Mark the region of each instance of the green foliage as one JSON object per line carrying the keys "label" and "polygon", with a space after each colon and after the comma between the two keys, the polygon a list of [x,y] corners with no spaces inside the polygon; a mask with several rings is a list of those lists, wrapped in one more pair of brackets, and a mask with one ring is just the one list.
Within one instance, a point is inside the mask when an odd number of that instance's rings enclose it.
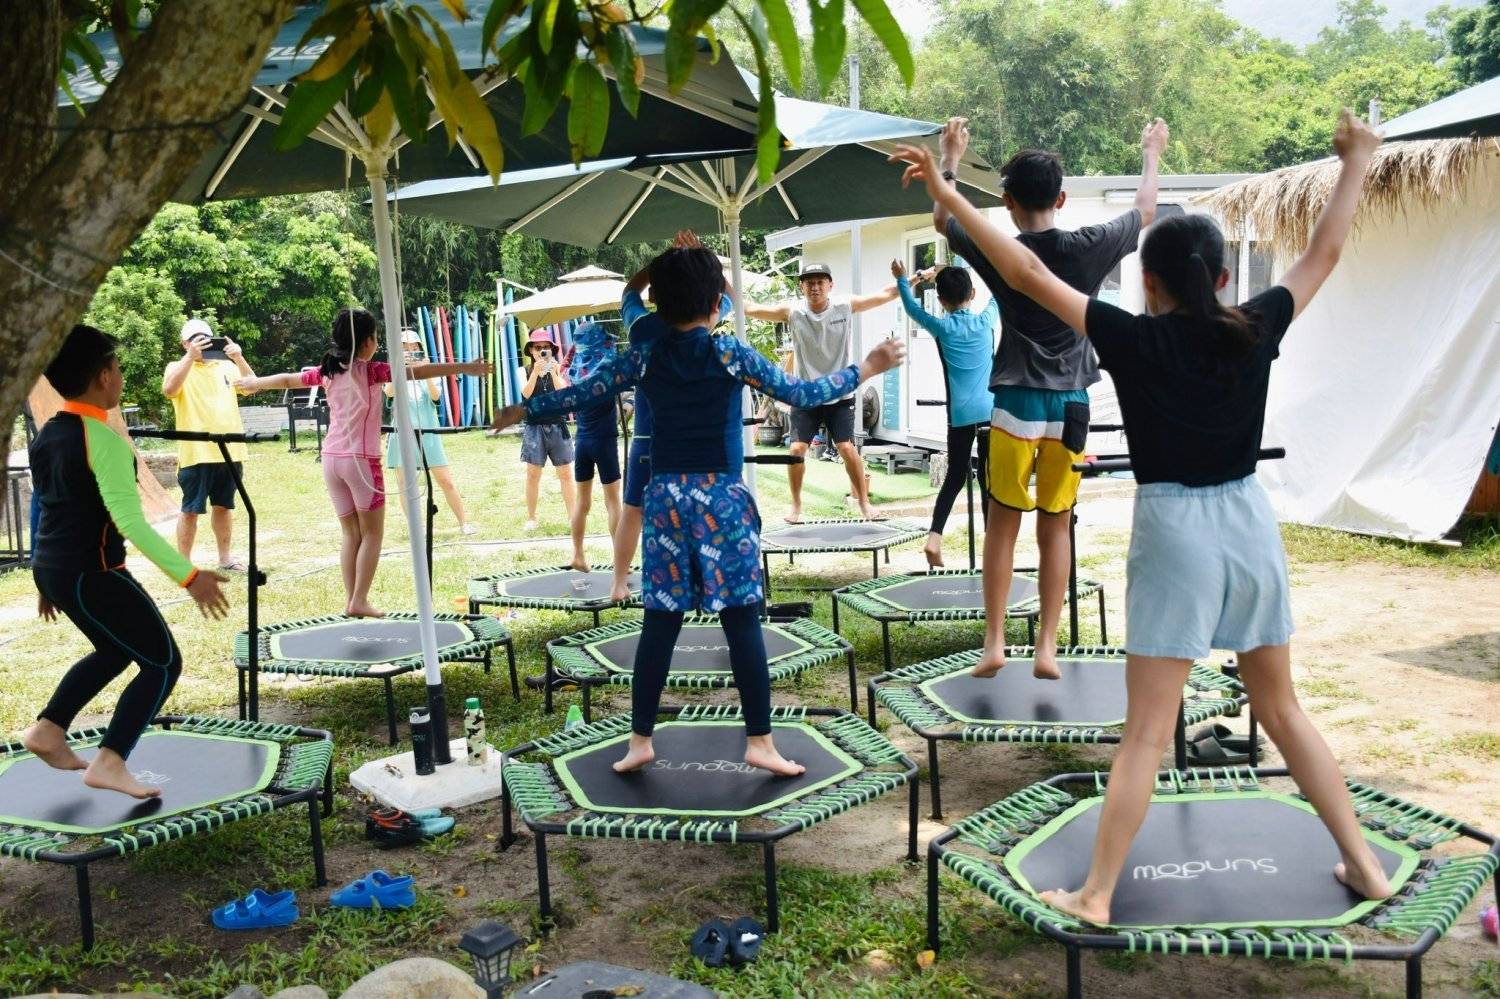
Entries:
{"label": "green foliage", "polygon": [[1500,76],[1500,0],[1489,0],[1485,5],[1453,14],[1448,27],[1448,40],[1452,53],[1451,66],[1458,81],[1465,85],[1472,85]]}
{"label": "green foliage", "polygon": [[120,340],[119,358],[125,382],[125,401],[139,406],[143,415],[159,423],[170,414],[170,406],[161,393],[160,385],[165,365],[181,355],[178,338],[185,315],[185,305],[170,276],[150,267],[138,268],[117,267],[110,271],[97,293],[83,321],[108,332]]}

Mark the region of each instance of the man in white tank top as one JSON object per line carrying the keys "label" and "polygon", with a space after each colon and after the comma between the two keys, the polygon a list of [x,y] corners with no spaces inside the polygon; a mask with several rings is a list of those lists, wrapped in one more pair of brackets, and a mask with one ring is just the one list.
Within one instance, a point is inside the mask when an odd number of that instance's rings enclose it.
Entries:
{"label": "man in white tank top", "polygon": [[[764,321],[786,323],[791,334],[792,350],[789,369],[801,379],[815,379],[832,374],[862,354],[862,345],[853,344],[853,315],[889,303],[898,296],[895,283],[878,292],[831,300],[833,282],[830,268],[825,264],[805,264],[798,278],[803,298],[774,304],[745,303],[746,316]],[[864,464],[853,443],[855,398],[852,394],[821,407],[792,410],[792,456],[804,456],[818,430],[824,426],[843,459],[862,517],[876,517],[869,501]],[[788,466],[792,505],[785,519],[792,524],[801,520],[801,491],[805,468],[801,463]]]}

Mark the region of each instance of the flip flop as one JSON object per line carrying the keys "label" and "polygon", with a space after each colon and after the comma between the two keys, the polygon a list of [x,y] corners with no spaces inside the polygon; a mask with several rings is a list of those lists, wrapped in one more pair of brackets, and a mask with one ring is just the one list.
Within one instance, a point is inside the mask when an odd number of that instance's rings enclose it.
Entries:
{"label": "flip flop", "polygon": [[708,967],[720,967],[724,965],[730,940],[730,929],[722,921],[714,919],[703,923],[694,934],[690,947],[690,953]]}
{"label": "flip flop", "polygon": [[[1250,758],[1250,741],[1248,735],[1239,735],[1220,723],[1200,729],[1190,736],[1186,747],[1188,760],[1192,763],[1212,767],[1239,765],[1248,763]],[[1264,738],[1258,738],[1258,750],[1264,747]]]}
{"label": "flip flop", "polygon": [[729,926],[729,963],[734,966],[740,966],[754,961],[757,957],[766,935],[764,927],[751,917],[740,917]]}
{"label": "flip flop", "polygon": [[446,834],[454,828],[455,821],[453,817],[440,815],[428,815],[418,819],[423,838],[430,839]]}
{"label": "flip flop", "polygon": [[248,572],[248,567],[242,561],[236,560],[227,563],[223,563],[218,566],[218,571],[222,572],[242,574]]}
{"label": "flip flop", "polygon": [[300,911],[296,904],[295,892],[288,890],[271,894],[258,887],[244,898],[235,900],[213,910],[211,917],[213,925],[222,930],[238,931],[280,927],[292,924],[300,918]]}
{"label": "flip flop", "polygon": [[365,832],[366,838],[374,841],[379,848],[387,849],[416,844],[424,838],[421,822],[398,810],[388,809],[381,809],[366,815]]}
{"label": "flip flop", "polygon": [[392,876],[381,870],[375,870],[333,892],[330,898],[330,904],[336,907],[359,909],[403,909],[412,907],[416,901],[412,876]]}

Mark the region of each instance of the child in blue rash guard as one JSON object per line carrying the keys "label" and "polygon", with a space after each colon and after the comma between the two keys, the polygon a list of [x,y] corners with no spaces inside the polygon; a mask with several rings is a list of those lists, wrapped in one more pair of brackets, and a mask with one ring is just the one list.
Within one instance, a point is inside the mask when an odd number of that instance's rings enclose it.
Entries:
{"label": "child in blue rash guard", "polygon": [[502,427],[530,417],[574,409],[636,385],[652,407],[655,423],[651,446],[652,475],[644,495],[645,540],[643,574],[644,627],[637,652],[632,697],[632,735],[627,755],[614,765],[619,773],[643,768],[654,759],[651,736],[673,648],[687,611],[718,612],[728,642],[732,667],[748,730],[745,763],[791,777],[805,769],[779,755],[771,738],[769,677],[759,615],[763,597],[759,543],[759,515],[752,495],[742,481],[742,383],[798,407],[816,406],[849,393],[859,382],[898,365],[904,350],[897,340],[883,341],[859,367],[851,365],[817,381],[802,381],[785,374],[734,336],[713,336],[708,328],[724,288],[723,269],[714,253],[696,246],[669,249],[651,264],[650,280],[658,318],[670,331],[607,360],[593,375],[569,388],[527,400],[526,405],[507,407],[496,420]]}
{"label": "child in blue rash guard", "polygon": [[[596,474],[602,488],[610,534],[615,534],[620,516],[621,472],[618,446],[619,430],[616,407],[612,399],[579,408],[575,415],[576,425],[573,476],[578,491],[570,523],[573,545],[572,568],[582,572],[591,570],[584,549],[584,538],[592,501],[592,487]],[[615,336],[599,323],[587,323],[576,330],[573,335],[576,353],[568,375],[573,382],[584,378],[615,350]]]}
{"label": "child in blue rash guard", "polygon": [[993,396],[988,386],[994,342],[994,331],[999,318],[998,299],[992,296],[986,308],[977,314],[968,308],[976,292],[967,269],[950,265],[917,275],[919,279],[934,281],[939,301],[947,314],[939,318],[926,311],[911,292],[904,263],[895,259],[890,267],[905,311],[915,322],[934,337],[945,376],[949,425],[947,444],[948,469],[934,504],[934,512],[924,553],[930,568],[942,568],[942,537],[954,501],[968,479],[970,455],[977,435],[981,483],[986,482],[987,440]]}

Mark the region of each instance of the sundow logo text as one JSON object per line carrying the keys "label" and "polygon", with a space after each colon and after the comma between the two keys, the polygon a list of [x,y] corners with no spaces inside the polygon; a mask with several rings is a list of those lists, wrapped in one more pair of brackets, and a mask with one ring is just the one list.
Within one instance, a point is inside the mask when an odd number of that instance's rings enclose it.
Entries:
{"label": "sundow logo text", "polygon": [[742,761],[718,760],[702,762],[693,761],[675,762],[659,759],[652,764],[652,770],[667,771],[693,771],[711,773],[754,774],[762,772]]}
{"label": "sundow logo text", "polygon": [[711,652],[728,651],[729,645],[675,645],[674,652],[694,653],[695,652]]}
{"label": "sundow logo text", "polygon": [[1227,858],[1220,862],[1206,860],[1154,865],[1138,865],[1133,868],[1132,880],[1158,881],[1163,879],[1192,880],[1209,873],[1225,873],[1242,871],[1270,875],[1279,873],[1272,858],[1253,859],[1245,858],[1232,859]]}
{"label": "sundow logo text", "polygon": [[401,637],[371,637],[355,635],[351,635],[342,637],[342,641],[348,643],[371,644],[383,643],[410,644],[410,639]]}

